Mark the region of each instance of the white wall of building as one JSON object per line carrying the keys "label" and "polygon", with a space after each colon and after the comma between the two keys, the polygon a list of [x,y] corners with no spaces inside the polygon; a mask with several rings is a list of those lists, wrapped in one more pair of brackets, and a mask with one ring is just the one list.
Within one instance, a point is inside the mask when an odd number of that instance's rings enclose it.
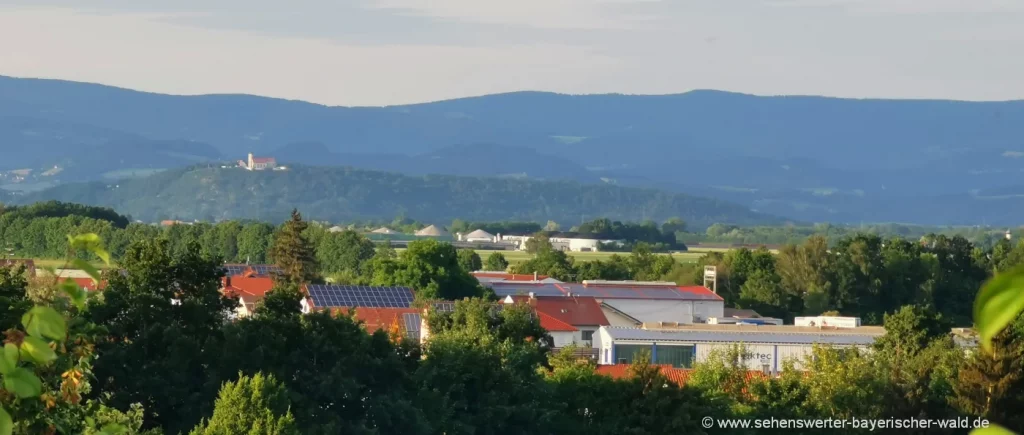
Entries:
{"label": "white wall of building", "polygon": [[[582,348],[587,348],[591,347],[595,348],[599,347],[600,340],[599,327],[596,326],[592,327],[581,327],[576,331],[559,331],[549,332],[554,342],[554,347],[559,348],[574,344]],[[589,343],[583,339],[584,331],[590,331],[594,333]]]}
{"label": "white wall of building", "polygon": [[582,340],[579,338],[580,332],[578,331],[554,331],[549,333],[553,340],[553,347],[559,348],[567,346]]}
{"label": "white wall of building", "polygon": [[[606,299],[602,302],[640,321],[653,323],[657,322],[704,323],[709,317],[723,317],[724,301],[697,301],[675,300],[625,299]],[[634,326],[630,324],[620,326]],[[612,322],[611,317],[608,322]]]}
{"label": "white wall of building", "polygon": [[[709,361],[716,352],[726,353],[735,345],[742,345],[745,350],[745,364],[748,370],[762,371],[764,363],[768,365],[770,370],[774,372],[782,372],[786,361],[792,361],[795,369],[802,369],[806,360],[813,352],[814,344],[797,344],[775,343],[770,344],[727,342],[698,342],[668,341],[664,342],[633,340],[623,340],[616,342],[604,327],[599,332],[601,339],[599,346],[599,354],[598,358],[599,364],[616,364],[613,348],[616,344],[627,345],[640,345],[651,346],[655,344],[660,348],[672,346],[694,346],[695,354],[695,362],[701,363]],[[870,352],[870,347],[860,345],[861,351]],[[837,349],[851,346],[832,346]]]}
{"label": "white wall of building", "polygon": [[599,364],[614,364],[611,358],[611,352],[613,344],[613,341],[610,335],[605,328],[601,328],[598,332],[600,339],[600,343],[598,347],[599,351],[599,355],[598,358]]}
{"label": "white wall of building", "polygon": [[568,242],[569,250],[576,252],[587,251],[599,251],[599,241],[594,239],[581,239],[571,238],[565,240]]}

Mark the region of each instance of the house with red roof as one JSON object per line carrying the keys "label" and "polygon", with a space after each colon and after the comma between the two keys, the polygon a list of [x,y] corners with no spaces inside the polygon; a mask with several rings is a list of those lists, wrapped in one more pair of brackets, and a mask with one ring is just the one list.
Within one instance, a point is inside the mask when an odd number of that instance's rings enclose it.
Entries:
{"label": "house with red roof", "polygon": [[541,326],[548,331],[553,340],[553,348],[559,348],[574,344],[579,347],[587,349],[596,349],[600,347],[599,343],[595,343],[600,337],[597,333],[601,326],[608,326],[609,322],[597,301],[592,297],[527,296],[509,295],[502,301],[507,304],[521,303],[530,305],[536,311]]}
{"label": "house with red roof", "polygon": [[97,283],[91,278],[71,278],[78,286],[87,291],[91,291],[102,290],[106,288],[107,284],[107,280],[101,280]]}
{"label": "house with red roof", "polygon": [[411,340],[419,342],[422,319],[420,308],[393,308],[371,307],[356,307],[354,308],[338,308],[331,311],[334,313],[347,314],[354,310],[353,316],[356,320],[361,322],[365,330],[371,334],[378,330],[383,330],[390,334],[395,332]]}
{"label": "house with red roof", "polygon": [[239,298],[239,305],[236,309],[236,314],[239,318],[251,315],[255,309],[256,303],[263,299],[268,291],[272,289],[274,284],[272,278],[265,276],[258,276],[250,274],[244,275],[230,275],[222,278],[222,294]]}

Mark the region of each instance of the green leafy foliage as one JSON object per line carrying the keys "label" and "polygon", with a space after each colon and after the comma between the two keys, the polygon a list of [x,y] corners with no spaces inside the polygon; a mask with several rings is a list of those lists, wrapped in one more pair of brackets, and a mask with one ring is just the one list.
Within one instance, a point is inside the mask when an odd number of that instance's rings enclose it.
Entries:
{"label": "green leafy foliage", "polygon": [[492,252],[487,258],[483,265],[484,270],[493,271],[504,271],[508,269],[509,263],[503,254],[499,252]]}
{"label": "green leafy foliage", "polygon": [[31,371],[22,367],[18,367],[4,374],[4,388],[21,399],[40,396],[42,386],[41,382],[37,376]]}
{"label": "green leafy foliage", "polygon": [[240,374],[238,380],[226,382],[221,389],[211,418],[202,422],[189,433],[192,435],[299,435],[291,410],[286,388],[272,376],[264,376],[261,372],[251,377]]}
{"label": "green leafy foliage", "polygon": [[482,269],[483,267],[482,259],[480,257],[475,251],[467,249],[462,249],[457,252],[459,266],[463,270],[469,272],[478,271]]}
{"label": "green leafy foliage", "polygon": [[275,236],[269,255],[282,272],[281,278],[294,285],[319,281],[319,273],[314,250],[303,234],[307,227],[307,223],[303,221],[302,216],[297,210],[293,210],[290,220],[285,223],[281,230]]}
{"label": "green leafy foliage", "polygon": [[1024,267],[1020,267],[1010,272],[998,275],[985,285],[979,293],[974,304],[974,314],[975,324],[980,336],[982,346],[987,352],[992,350],[991,342],[993,337],[1014,320],[1024,309]]}
{"label": "green leafy foliage", "polygon": [[383,286],[407,286],[417,290],[417,298],[424,300],[439,299],[456,300],[468,297],[478,297],[483,294],[483,290],[475,278],[462,268],[459,261],[458,250],[450,244],[428,239],[411,242],[405,250],[394,259],[387,258],[387,252],[377,261],[372,262],[372,284]]}
{"label": "green leafy foliage", "polygon": [[0,407],[0,435],[11,435],[13,432],[13,421],[9,413],[2,407]]}
{"label": "green leafy foliage", "polygon": [[44,337],[56,340],[63,340],[66,335],[66,324],[63,316],[54,309],[50,307],[42,306],[36,306],[23,315],[22,319],[22,323],[30,336],[37,337]]}
{"label": "green leafy foliage", "polygon": [[55,360],[57,356],[53,349],[50,348],[47,342],[37,337],[29,335],[23,338],[20,348],[21,356],[40,365],[45,365]]}

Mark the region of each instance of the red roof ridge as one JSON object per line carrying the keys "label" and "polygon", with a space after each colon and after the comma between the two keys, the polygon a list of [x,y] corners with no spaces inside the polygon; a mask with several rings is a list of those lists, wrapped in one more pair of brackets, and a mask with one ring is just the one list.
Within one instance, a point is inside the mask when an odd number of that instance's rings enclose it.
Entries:
{"label": "red roof ridge", "polygon": [[578,331],[578,328],[575,327],[541,311],[537,311],[538,316],[540,319],[541,326],[548,331],[558,331],[562,332],[567,331]]}

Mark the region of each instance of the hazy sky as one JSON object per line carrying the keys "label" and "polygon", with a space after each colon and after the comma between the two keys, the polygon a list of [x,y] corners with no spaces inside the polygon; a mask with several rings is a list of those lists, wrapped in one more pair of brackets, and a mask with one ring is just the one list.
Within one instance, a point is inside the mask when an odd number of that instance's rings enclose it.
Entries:
{"label": "hazy sky", "polygon": [[247,93],[304,100],[333,105],[387,105],[520,90],[543,90],[570,93],[673,93],[696,89],[717,89],[766,95],[807,94],[855,97],[925,98],[995,100],[1024,99],[1024,0],[288,0],[0,0],[0,75],[57,78],[94,82],[164,93]]}

